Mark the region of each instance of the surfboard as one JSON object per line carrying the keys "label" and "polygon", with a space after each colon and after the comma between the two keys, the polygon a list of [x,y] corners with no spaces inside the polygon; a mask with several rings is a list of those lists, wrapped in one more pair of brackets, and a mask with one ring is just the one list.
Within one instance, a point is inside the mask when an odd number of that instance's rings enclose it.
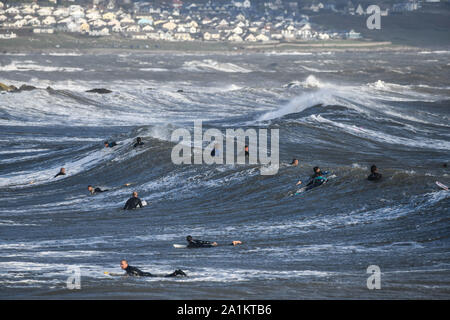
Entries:
{"label": "surfboard", "polygon": [[187,248],[187,245],[177,244],[173,244],[173,247],[176,248]]}
{"label": "surfboard", "polygon": [[441,188],[447,191],[449,191],[449,188],[445,185],[438,181],[434,182]]}
{"label": "surfboard", "polygon": [[141,201],[141,202],[143,206],[147,206],[149,204],[144,200]]}
{"label": "surfboard", "polygon": [[113,273],[106,271],[104,273],[105,275],[114,276],[124,276],[124,274],[122,273]]}
{"label": "surfboard", "polygon": [[325,184],[331,179],[333,179],[337,177],[334,173],[333,175],[332,175],[328,177],[327,176],[327,181],[326,181],[323,183],[315,187],[311,188],[307,190],[307,187],[303,187],[297,190],[294,194],[295,195],[297,195],[305,192],[316,188],[321,186]]}

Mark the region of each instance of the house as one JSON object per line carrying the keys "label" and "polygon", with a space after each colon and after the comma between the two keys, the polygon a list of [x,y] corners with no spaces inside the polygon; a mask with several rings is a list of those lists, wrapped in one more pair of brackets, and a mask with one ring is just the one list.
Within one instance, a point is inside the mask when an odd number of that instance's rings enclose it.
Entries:
{"label": "house", "polygon": [[139,33],[141,30],[139,25],[129,25],[126,29],[127,32],[134,33]]}
{"label": "house", "polygon": [[167,29],[165,30],[173,31],[177,26],[174,22],[170,21],[162,25],[162,28]]}
{"label": "house", "polygon": [[154,28],[150,25],[145,25],[142,29],[143,32],[147,32],[154,31]]}
{"label": "house", "polygon": [[260,42],[266,42],[270,40],[271,39],[267,36],[263,34],[260,34],[256,36],[256,40]]}
{"label": "house", "polygon": [[238,27],[235,28],[231,31],[235,34],[238,34],[239,35],[243,33],[243,32],[242,28]]}
{"label": "house", "polygon": [[105,27],[106,28],[94,30],[89,31],[88,35],[91,36],[98,36],[96,37],[102,36],[106,36],[110,35],[109,29]]}
{"label": "house", "polygon": [[53,16],[60,17],[65,17],[69,16],[69,9],[67,8],[59,8],[57,9],[53,12]]}
{"label": "house", "polygon": [[147,40],[148,38],[147,39],[147,34],[145,33],[138,32],[136,33],[131,34],[131,38],[135,40]]}
{"label": "house", "polygon": [[79,29],[80,31],[80,32],[84,33],[88,33],[90,31],[90,27],[88,23],[85,22],[81,24]]}
{"label": "house", "polygon": [[140,25],[152,25],[153,23],[153,19],[144,18],[140,18],[142,19],[139,19],[137,23]]}
{"label": "house", "polygon": [[100,19],[97,19],[93,21],[92,24],[93,26],[97,28],[106,26],[107,24],[106,22]]}
{"label": "house", "polygon": [[111,30],[112,30],[112,32],[118,33],[123,32],[125,28],[121,27],[121,25],[119,24],[117,24],[113,26]]}
{"label": "house", "polygon": [[357,39],[361,38],[361,37],[360,33],[355,32],[352,28],[352,30],[346,34],[347,39]]}
{"label": "house", "polygon": [[40,34],[52,34],[56,31],[52,28],[34,28],[33,31],[33,33]]}
{"label": "house", "polygon": [[41,16],[50,16],[52,15],[52,11],[53,11],[51,7],[41,7],[37,12],[38,15]]}
{"label": "house", "polygon": [[180,41],[192,41],[193,39],[189,33],[175,33],[173,37],[174,37],[175,40]]}
{"label": "house", "polygon": [[5,10],[5,12],[9,15],[15,15],[20,14],[19,8],[18,10],[16,7],[11,7]]}
{"label": "house", "polygon": [[102,15],[103,20],[112,20],[116,19],[116,15],[112,12],[108,12]]}
{"label": "house", "polygon": [[257,41],[256,37],[252,34],[251,33],[246,37],[243,39],[247,42],[255,42]]}
{"label": "house", "polygon": [[228,36],[228,41],[235,42],[243,42],[243,40],[239,35],[235,34],[231,35],[229,38]]}
{"label": "house", "polygon": [[51,25],[56,24],[56,19],[52,16],[47,16],[43,21],[42,19],[42,24],[45,25]]}
{"label": "house", "polygon": [[9,33],[4,34],[0,34],[0,39],[12,39],[17,37],[17,35],[15,33],[11,32],[12,33],[7,34]]}

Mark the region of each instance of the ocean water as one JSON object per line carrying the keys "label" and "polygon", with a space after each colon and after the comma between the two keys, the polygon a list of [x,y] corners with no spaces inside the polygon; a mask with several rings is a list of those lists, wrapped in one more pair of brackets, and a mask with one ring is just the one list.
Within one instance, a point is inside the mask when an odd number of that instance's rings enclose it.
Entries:
{"label": "ocean water", "polygon": [[[4,299],[102,298],[189,299],[450,299],[450,193],[437,187],[435,180],[450,185],[449,169],[444,167],[450,156],[450,50],[420,51],[248,53],[244,54],[164,54],[135,53],[121,54],[0,54],[0,83],[37,86],[37,90],[0,94],[0,297]],[[192,132],[194,120],[203,120],[203,128],[279,129],[281,167],[276,175],[262,177],[259,165],[174,165],[171,160],[173,130],[183,127]],[[120,273],[120,259],[151,273],[168,273],[179,267],[189,275],[186,279],[110,277],[104,271]],[[315,165],[336,175],[329,183],[303,194],[292,196],[297,181],[309,178]],[[173,244],[184,244],[186,236],[225,243],[240,239],[244,244],[206,249],[174,249]],[[367,289],[367,267],[377,264],[381,271],[381,290]],[[130,212],[121,209],[133,190],[150,205]],[[66,285],[72,267],[79,267],[81,290],[69,290]],[[376,164],[384,177],[375,184],[366,180],[371,164]],[[91,197],[86,189],[89,184],[111,190]],[[95,87],[113,90],[111,94],[86,93]],[[139,135],[146,144],[137,151],[131,146]],[[105,140],[116,141],[118,146],[109,150],[102,147]],[[67,176],[52,178],[62,166],[67,170]],[[288,166],[294,156],[301,164],[297,167]]]}

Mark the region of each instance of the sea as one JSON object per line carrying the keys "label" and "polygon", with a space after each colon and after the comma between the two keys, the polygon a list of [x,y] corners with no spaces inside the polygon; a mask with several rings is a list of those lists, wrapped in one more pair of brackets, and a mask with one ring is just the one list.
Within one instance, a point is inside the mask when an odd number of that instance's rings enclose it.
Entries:
{"label": "sea", "polygon": [[[450,142],[450,51],[446,48],[408,50],[337,50],[199,53],[134,51],[83,53],[79,52],[9,53],[0,54],[0,82],[18,87],[24,84],[37,88],[29,91],[0,92],[0,299],[450,299],[450,193],[436,185],[436,181],[450,186],[449,168]],[[196,153],[210,146],[205,140],[198,151],[190,141],[173,140],[174,130],[193,133],[195,121],[202,123],[202,132],[211,129],[225,133],[227,129],[267,131],[270,145],[278,143],[279,168],[274,174],[264,176],[260,159],[255,163],[173,163],[173,149],[182,143]],[[122,259],[144,271],[162,275],[181,268],[188,276],[173,278],[112,276],[104,272],[123,273],[119,266]],[[307,182],[316,165],[334,176],[327,183],[296,195],[298,181]],[[213,248],[189,249],[174,248],[173,244],[185,244],[187,236],[223,244]],[[122,210],[134,190],[149,205],[135,210]],[[383,177],[376,182],[366,180],[374,163]],[[88,192],[87,185],[109,190],[93,195]],[[86,91],[101,87],[113,92],[104,94]],[[145,145],[134,149],[135,138],[141,137]],[[118,143],[114,148],[104,148],[105,141]],[[67,175],[54,177],[63,166]],[[252,155],[261,146],[250,145]],[[236,156],[244,151],[236,143]],[[299,166],[290,165],[294,158],[299,160]],[[228,245],[238,239],[241,245]]]}

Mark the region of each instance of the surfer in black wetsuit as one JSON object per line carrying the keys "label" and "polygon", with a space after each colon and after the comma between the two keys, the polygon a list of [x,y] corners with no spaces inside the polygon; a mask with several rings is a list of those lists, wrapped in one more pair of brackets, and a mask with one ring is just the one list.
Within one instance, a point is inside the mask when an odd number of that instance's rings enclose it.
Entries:
{"label": "surfer in black wetsuit", "polygon": [[120,265],[122,269],[126,271],[126,275],[130,276],[151,277],[175,277],[179,275],[182,276],[188,276],[180,269],[175,270],[173,273],[165,275],[158,275],[152,274],[148,272],[144,272],[140,270],[136,267],[130,266],[127,261],[128,260],[122,260]]}
{"label": "surfer in black wetsuit", "polygon": [[94,188],[92,185],[89,185],[88,188],[89,192],[93,195],[97,193],[101,193],[107,191],[109,190],[102,190],[101,188],[97,187]]}
{"label": "surfer in black wetsuit", "polygon": [[54,176],[54,178],[55,178],[61,175],[66,175],[66,172],[65,168],[61,168],[59,173]]}
{"label": "surfer in black wetsuit", "polygon": [[113,141],[114,142],[110,142],[106,141],[104,143],[105,148],[109,148],[107,147],[111,148],[117,145],[117,143]]}
{"label": "surfer in black wetsuit", "polygon": [[[196,239],[193,239],[190,235],[186,237],[186,239],[188,243],[187,247],[190,248],[203,248],[214,247],[218,246],[218,243],[216,242],[205,241]],[[233,241],[233,242],[229,244],[235,246],[243,243],[240,241]]]}
{"label": "surfer in black wetsuit", "polygon": [[218,146],[219,145],[215,144],[213,149],[212,150],[210,154],[212,157],[219,156],[220,154],[220,150],[219,152]]}
{"label": "surfer in black wetsuit", "polygon": [[245,157],[249,157],[249,149],[248,145],[245,145],[245,149],[244,147],[245,153]]}
{"label": "surfer in black wetsuit", "polygon": [[[328,181],[324,176],[330,172],[322,172],[320,168],[318,167],[314,167],[313,169],[314,173],[306,185],[306,190],[312,189],[313,188],[319,186],[327,181]],[[300,181],[296,184],[298,185],[302,183],[302,181]]]}
{"label": "surfer in black wetsuit", "polygon": [[132,196],[126,203],[123,209],[125,210],[129,210],[137,208],[138,206],[142,208],[143,206],[142,202],[141,201],[138,197],[138,193],[137,192],[133,192]]}
{"label": "surfer in black wetsuit", "polygon": [[370,181],[377,181],[381,179],[382,177],[382,176],[378,171],[377,167],[374,165],[372,165],[371,168],[371,173],[368,177],[367,179]]}
{"label": "surfer in black wetsuit", "polygon": [[136,142],[133,146],[133,148],[135,148],[139,146],[143,146],[144,144],[144,142],[142,142],[142,138],[141,137],[137,137]]}

